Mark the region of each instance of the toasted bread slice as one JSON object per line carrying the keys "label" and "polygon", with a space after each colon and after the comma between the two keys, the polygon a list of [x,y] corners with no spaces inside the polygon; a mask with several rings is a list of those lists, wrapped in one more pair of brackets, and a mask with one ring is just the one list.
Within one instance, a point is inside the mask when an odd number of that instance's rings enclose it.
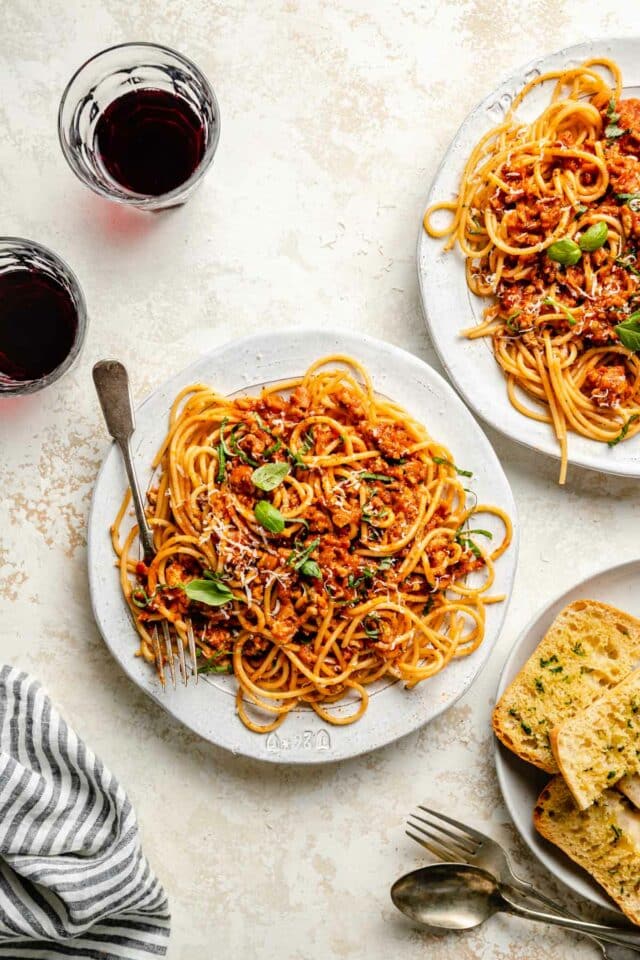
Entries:
{"label": "toasted bread slice", "polygon": [[550,732],[559,724],[588,706],[633,669],[640,660],[640,620],[604,603],[581,599],[570,604],[560,612],[533,654],[499,700],[493,714],[493,728],[498,738],[511,750],[523,759],[551,773],[558,772],[558,767],[550,745]]}
{"label": "toasted bread slice", "polygon": [[606,790],[586,811],[578,811],[571,794],[562,777],[558,776],[553,778],[541,793],[534,811],[534,825],[541,835],[561,849],[593,877],[634,923],[640,924],[640,814],[618,790]]}
{"label": "toasted bread slice", "polygon": [[640,771],[640,669],[636,669],[589,706],[551,731],[551,747],[560,771],[572,794],[579,809],[586,809],[608,787],[612,787],[626,774],[633,774]]}
{"label": "toasted bread slice", "polygon": [[625,776],[616,784],[616,788],[626,796],[636,808],[640,809],[640,775],[633,775]]}

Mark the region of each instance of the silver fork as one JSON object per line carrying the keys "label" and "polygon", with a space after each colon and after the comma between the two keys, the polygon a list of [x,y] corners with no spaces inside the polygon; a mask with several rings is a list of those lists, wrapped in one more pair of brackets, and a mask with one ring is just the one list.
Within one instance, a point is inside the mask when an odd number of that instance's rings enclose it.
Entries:
{"label": "silver fork", "polygon": [[[131,454],[131,438],[134,432],[135,424],[127,371],[123,364],[115,360],[101,360],[93,366],[93,379],[108,430],[121,452],[131,492],[145,564],[151,564],[156,554],[152,533],[147,520],[142,497]],[[178,670],[186,687],[189,679],[185,658],[183,641],[177,631],[172,631],[167,621],[163,618],[161,623],[165,652],[173,687],[176,688],[176,667],[173,645],[177,648]],[[153,625],[152,640],[157,672],[163,689],[166,685],[163,658],[157,625]],[[191,620],[187,619],[186,623],[191,671],[197,684],[198,674],[195,638]]]}
{"label": "silver fork", "polygon": [[[420,804],[417,809],[430,817],[425,817],[416,812],[411,814],[407,821],[409,827],[406,831],[407,835],[435,856],[439,861],[473,864],[490,872],[500,881],[527,897],[532,898],[552,909],[555,913],[576,919],[580,918],[560,904],[543,894],[527,881],[523,880],[514,873],[507,852],[492,838],[465,824]],[[621,955],[616,947],[608,946],[596,937],[590,937],[600,949],[605,960],[615,960]],[[610,910],[610,919],[620,927],[620,916]]]}

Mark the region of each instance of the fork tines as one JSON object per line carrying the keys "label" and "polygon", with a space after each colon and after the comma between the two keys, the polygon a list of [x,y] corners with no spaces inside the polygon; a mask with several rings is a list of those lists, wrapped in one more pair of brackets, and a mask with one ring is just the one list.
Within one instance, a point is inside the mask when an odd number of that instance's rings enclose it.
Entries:
{"label": "fork tines", "polygon": [[[173,688],[176,688],[177,676],[178,672],[186,687],[190,675],[187,670],[183,640],[177,632],[173,633],[167,621],[163,619],[161,625],[165,649],[165,655],[163,656],[159,639],[157,625],[154,625],[152,636],[154,653],[158,675],[163,688],[166,688],[164,665],[165,658],[168,665]],[[191,620],[187,618],[186,623],[190,662],[189,666],[191,674],[195,677],[195,683],[198,683],[198,672],[196,646],[193,628]],[[178,670],[176,670],[176,656],[174,652],[174,642],[177,649]]]}
{"label": "fork tines", "polygon": [[[428,817],[423,816],[419,813],[412,813],[407,822],[411,830],[406,830],[407,835],[439,859],[446,862],[468,862],[476,853],[481,842],[481,836],[471,828],[445,815],[419,804],[418,810],[428,815]],[[437,821],[443,821],[455,829],[450,829]]]}

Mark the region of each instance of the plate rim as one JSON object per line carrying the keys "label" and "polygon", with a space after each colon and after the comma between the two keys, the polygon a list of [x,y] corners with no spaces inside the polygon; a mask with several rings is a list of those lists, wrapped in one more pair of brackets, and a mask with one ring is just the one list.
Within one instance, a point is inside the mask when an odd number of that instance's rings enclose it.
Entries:
{"label": "plate rim", "polygon": [[134,423],[140,412],[163,390],[194,372],[204,363],[231,348],[240,350],[264,343],[265,338],[285,340],[300,335],[311,338],[315,335],[336,339],[339,343],[365,343],[375,350],[390,353],[404,361],[423,367],[452,403],[454,414],[456,406],[462,410],[473,424],[480,440],[493,460],[492,468],[497,471],[504,493],[502,507],[508,512],[513,524],[513,534],[510,549],[512,560],[505,569],[506,599],[502,606],[494,636],[485,647],[487,652],[478,664],[466,686],[444,703],[438,703],[427,718],[404,732],[372,745],[366,743],[336,755],[334,751],[318,756],[311,751],[290,755],[263,751],[260,755],[214,740],[195,727],[188,717],[171,709],[169,698],[158,689],[141,686],[133,670],[136,659],[133,652],[129,662],[121,659],[109,638],[97,602],[98,573],[93,559],[96,549],[94,538],[98,533],[96,519],[98,496],[111,457],[118,455],[114,440],[107,446],[93,486],[87,524],[87,562],[90,600],[95,623],[107,650],[135,687],[149,697],[173,719],[206,741],[232,754],[272,764],[313,766],[329,763],[334,763],[368,754],[418,731],[451,707],[468,692],[486,666],[503,630],[513,591],[519,556],[519,526],[517,508],[510,483],[497,454],[481,426],[446,379],[433,367],[420,357],[390,342],[356,331],[345,332],[334,327],[313,327],[288,327],[282,330],[252,334],[225,341],[178,370],[153,388],[134,408]]}
{"label": "plate rim", "polygon": [[[587,898],[595,905],[623,914],[605,892],[595,888],[589,893],[582,889],[578,890],[571,882],[558,875],[551,860],[545,855],[543,846],[538,847],[531,843],[528,835],[522,833],[513,812],[517,805],[507,784],[510,778],[507,767],[507,758],[517,757],[503,745],[492,730],[494,763],[501,796],[512,824],[518,835],[532,855],[561,883],[575,894]],[[568,597],[587,583],[607,575],[615,575],[632,568],[640,568],[640,558],[623,561],[613,565],[604,565],[595,569],[568,587],[556,594],[547,602],[537,609],[520,631],[504,663],[497,682],[495,698],[497,703],[503,692],[522,667],[514,666],[521,651],[521,646],[525,638],[554,606],[561,604],[566,605]],[[567,865],[589,877],[588,872],[567,857]],[[525,765],[533,770],[539,769],[530,764]],[[527,656],[522,662],[526,662]],[[538,771],[542,775],[544,771]]]}
{"label": "plate rim", "polygon": [[[640,35],[599,37],[562,47],[543,56],[534,58],[519,66],[503,79],[467,113],[453,135],[433,176],[423,204],[416,245],[416,267],[423,318],[433,347],[452,385],[470,408],[482,421],[512,442],[560,462],[561,456],[556,446],[554,434],[549,434],[548,440],[538,441],[525,432],[521,435],[514,434],[502,421],[500,415],[503,406],[486,408],[480,402],[474,399],[473,388],[469,389],[454,373],[448,360],[448,353],[435,334],[427,304],[426,284],[428,279],[421,267],[421,253],[425,242],[437,242],[437,238],[428,237],[423,226],[424,214],[433,201],[433,194],[441,175],[460,136],[482,108],[489,105],[505,88],[515,84],[521,89],[523,76],[554,58],[574,56],[580,51],[591,52],[593,46],[637,43],[640,52]],[[568,445],[568,464],[607,475],[626,478],[640,478],[640,457],[635,461],[613,461],[608,465],[598,455],[596,450],[604,445],[586,438],[580,438],[595,445],[593,454],[572,452],[571,444]],[[502,400],[509,405],[505,387]],[[519,414],[526,425],[528,419],[524,415]]]}

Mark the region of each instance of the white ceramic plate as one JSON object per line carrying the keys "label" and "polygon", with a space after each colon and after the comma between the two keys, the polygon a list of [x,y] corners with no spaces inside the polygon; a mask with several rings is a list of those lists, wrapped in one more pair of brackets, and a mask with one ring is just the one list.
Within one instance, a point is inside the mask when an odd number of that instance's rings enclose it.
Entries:
{"label": "white ceramic plate", "polygon": [[[422,301],[427,324],[437,353],[451,380],[464,399],[483,420],[512,439],[558,459],[559,447],[550,425],[534,421],[515,410],[508,400],[504,376],[493,355],[490,342],[484,338],[472,341],[460,336],[459,331],[478,322],[488,301],[471,294],[466,285],[463,256],[457,249],[443,253],[443,241],[428,237],[421,225],[418,241],[417,261]],[[621,68],[627,96],[638,96],[640,88],[640,38],[595,40],[569,47],[543,59],[533,61],[519,70],[484,100],[464,121],[445,156],[432,184],[425,207],[439,200],[453,199],[457,193],[462,170],[471,151],[482,135],[500,122],[514,97],[527,82],[543,72],[574,66],[590,57],[601,56],[615,59]],[[574,434],[569,434],[569,462],[601,472],[634,477],[640,476],[640,437],[610,448],[605,445]],[[546,85],[533,91],[518,113],[526,122],[535,118],[548,102],[550,87]]]}
{"label": "white ceramic plate", "polygon": [[[496,765],[499,783],[505,803],[516,828],[534,855],[560,880],[578,894],[601,906],[612,908],[613,904],[591,877],[553,845],[544,840],[534,829],[532,815],[538,797],[550,775],[522,761],[496,741]],[[591,599],[606,602],[640,618],[640,594],[637,589],[640,578],[640,561],[633,561],[601,571],[581,582],[555,599],[537,614],[518,639],[503,669],[498,688],[498,698],[535,649],[559,611],[568,604],[578,599]]]}
{"label": "white ceramic plate", "polygon": [[[352,726],[326,726],[311,709],[292,712],[279,730],[265,737],[248,731],[235,715],[233,677],[201,677],[198,685],[162,692],[153,670],[134,654],[137,639],[120,588],[108,531],[125,490],[125,476],[117,449],[110,448],[96,482],[89,523],[88,562],[92,601],[96,620],[109,649],[132,680],[175,717],[203,737],[238,754],[276,762],[309,763],[338,760],[372,750],[413,731],[446,709],[466,691],[487,659],[498,636],[508,603],[487,606],[486,638],[474,655],[454,662],[439,675],[408,692],[399,684],[387,684],[374,691],[366,715]],[[449,447],[461,464],[475,471],[471,483],[480,500],[500,505],[515,519],[515,506],[509,485],[491,445],[463,404],[438,373],[414,356],[383,342],[351,334],[305,329],[265,334],[233,342],[202,358],[153,392],[137,411],[137,427],[133,443],[135,464],[144,490],[150,478],[149,465],[166,431],[170,403],[183,386],[198,381],[213,384],[220,393],[257,392],[256,386],[301,375],[312,361],[329,354],[345,353],[359,359],[370,370],[377,391],[398,401],[427,426],[431,434]],[[518,548],[517,533],[512,547],[497,563],[495,593],[511,594]]]}

